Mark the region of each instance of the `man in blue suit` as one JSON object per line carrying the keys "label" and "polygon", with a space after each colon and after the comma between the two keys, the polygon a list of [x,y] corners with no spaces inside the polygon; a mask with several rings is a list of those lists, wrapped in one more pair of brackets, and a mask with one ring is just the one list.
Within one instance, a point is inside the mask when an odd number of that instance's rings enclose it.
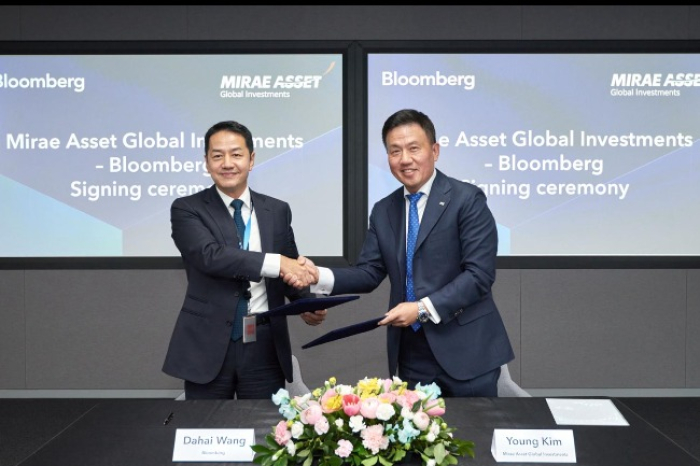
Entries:
{"label": "man in blue suit", "polygon": [[[175,325],[163,367],[164,373],[185,380],[185,399],[268,398],[293,377],[291,348],[286,316],[264,318],[258,314],[285,304],[285,296],[291,300],[310,295],[307,286],[312,279],[298,259],[298,253],[291,224],[292,216],[290,206],[285,202],[248,189],[248,176],[254,165],[255,156],[252,134],[244,125],[234,121],[223,121],[212,126],[204,136],[206,168],[214,182],[213,186],[195,194],[176,199],[171,206],[172,237],[181,254],[188,279],[186,295]],[[316,325],[325,319],[326,310],[300,314],[307,324]],[[244,331],[233,331],[246,315]],[[281,273],[295,278],[284,281],[279,277]]]}
{"label": "man in blue suit", "polygon": [[[390,376],[397,375],[412,387],[417,383],[438,383],[445,397],[496,396],[500,367],[515,357],[502,320],[491,293],[496,274],[497,228],[483,192],[475,186],[449,177],[435,168],[440,149],[432,121],[423,112],[408,109],[398,111],[387,119],[381,132],[392,174],[403,186],[375,204],[370,215],[370,224],[357,265],[341,268],[318,268],[320,278],[310,291],[326,294],[366,293],[376,289],[388,274],[391,283],[390,309],[379,324],[388,326],[387,344]],[[406,195],[419,193],[415,220],[411,222],[410,204]],[[417,237],[411,239],[409,222],[417,228]],[[316,269],[310,260],[306,266]],[[420,323],[416,331],[411,324]]]}

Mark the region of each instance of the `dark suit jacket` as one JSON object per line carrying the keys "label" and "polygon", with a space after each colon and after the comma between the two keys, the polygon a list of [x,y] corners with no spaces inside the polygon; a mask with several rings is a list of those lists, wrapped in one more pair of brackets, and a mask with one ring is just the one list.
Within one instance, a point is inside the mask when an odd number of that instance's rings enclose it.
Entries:
{"label": "dark suit jacket", "polygon": [[[513,359],[514,354],[502,320],[491,293],[491,288],[495,280],[497,247],[497,228],[483,192],[475,186],[446,176],[438,170],[421,220],[414,258],[414,287],[417,298],[429,297],[441,318],[439,325],[430,322],[423,325],[427,340],[438,362],[449,375],[460,380],[467,380],[483,374]],[[336,280],[331,294],[365,293],[374,290],[388,274],[391,285],[389,308],[405,301],[406,262],[405,258],[406,228],[405,199],[402,187],[376,203],[370,216],[370,225],[357,265],[350,267],[331,269]],[[398,361],[401,328],[389,326],[387,331],[388,359],[390,375],[395,375]]]}
{"label": "dark suit jacket", "polygon": [[[233,321],[238,301],[248,286],[248,281],[260,282],[264,253],[277,253],[296,259],[298,253],[291,224],[292,214],[288,204],[277,199],[251,191],[251,197],[260,232],[262,253],[239,249],[238,237],[234,221],[214,185],[198,193],[176,199],[171,206],[172,237],[182,256],[188,280],[186,295],[174,328],[162,371],[172,376],[197,383],[207,383],[214,379],[221,369],[230,339]],[[274,337],[275,349],[286,379],[292,381],[291,347],[286,317],[271,317],[270,327]],[[292,300],[302,296],[300,292],[288,286],[280,279],[265,279],[269,310],[284,305],[286,296]]]}

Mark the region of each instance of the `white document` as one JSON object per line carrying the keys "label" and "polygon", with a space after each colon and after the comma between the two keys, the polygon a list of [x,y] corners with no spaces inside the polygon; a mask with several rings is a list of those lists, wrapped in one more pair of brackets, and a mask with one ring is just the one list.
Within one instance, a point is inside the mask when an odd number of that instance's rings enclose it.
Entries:
{"label": "white document", "polygon": [[629,424],[610,399],[579,399],[547,398],[546,401],[555,420],[558,425],[590,425],[613,426],[629,426]]}
{"label": "white document", "polygon": [[512,462],[523,463],[527,462],[538,463],[576,463],[576,454],[573,433],[572,429],[556,429],[552,430],[538,429],[494,429],[491,450],[492,455],[497,462]]}
{"label": "white document", "polygon": [[172,462],[252,462],[254,453],[251,447],[255,442],[254,429],[177,429],[175,438]]}

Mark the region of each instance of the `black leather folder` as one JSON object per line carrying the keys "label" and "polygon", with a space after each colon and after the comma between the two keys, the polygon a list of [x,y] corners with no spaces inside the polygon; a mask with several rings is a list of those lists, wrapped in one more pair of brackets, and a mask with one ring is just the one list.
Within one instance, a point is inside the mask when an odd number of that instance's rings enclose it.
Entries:
{"label": "black leather folder", "polygon": [[379,327],[378,322],[382,320],[384,316],[379,317],[358,323],[332,330],[318,338],[302,346],[302,350],[325,343],[345,338],[372,330]]}
{"label": "black leather folder", "polygon": [[319,298],[301,298],[263,313],[257,315],[267,317],[277,316],[296,315],[306,312],[311,312],[330,308],[359,298],[359,295],[348,295],[346,296],[318,297]]}

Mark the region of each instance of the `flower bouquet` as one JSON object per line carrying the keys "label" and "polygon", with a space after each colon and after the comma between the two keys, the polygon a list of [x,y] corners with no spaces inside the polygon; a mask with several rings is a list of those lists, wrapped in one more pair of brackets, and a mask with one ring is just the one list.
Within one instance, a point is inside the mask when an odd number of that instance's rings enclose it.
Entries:
{"label": "flower bouquet", "polygon": [[437,384],[423,385],[417,384],[414,390],[409,390],[405,381],[395,377],[393,379],[365,378],[354,386],[337,384],[335,378],[331,378],[311,393],[291,398],[287,390],[281,388],[272,398],[283,418],[265,438],[266,445],[253,445],[254,463],[264,466],[287,466],[298,465],[339,466],[346,464],[357,466],[390,466],[408,459],[407,455],[419,457],[426,466],[444,466],[458,464],[457,456],[474,456],[474,442],[454,438],[453,431],[441,417],[445,412],[445,403]]}

